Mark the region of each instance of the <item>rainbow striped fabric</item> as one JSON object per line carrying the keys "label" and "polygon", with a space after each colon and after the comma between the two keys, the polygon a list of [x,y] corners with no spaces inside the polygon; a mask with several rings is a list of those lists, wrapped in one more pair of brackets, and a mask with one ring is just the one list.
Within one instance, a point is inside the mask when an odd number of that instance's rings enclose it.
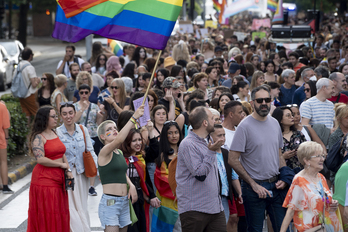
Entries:
{"label": "rainbow striped fabric", "polygon": [[267,10],[268,8],[271,12],[275,12],[277,10],[278,2],[277,0],[267,0]]}
{"label": "rainbow striped fabric", "polygon": [[111,48],[111,50],[116,56],[120,56],[123,55],[123,48],[119,41],[108,39],[108,43]]}
{"label": "rainbow striped fabric", "polygon": [[[107,38],[119,40],[146,47],[156,49],[164,49],[170,36],[182,7],[183,0],[99,0],[105,1],[91,7],[87,4],[95,1],[89,0],[59,0],[59,4],[57,8],[55,27],[52,36],[58,39],[70,42],[76,42],[91,34],[97,34]],[[73,4],[75,8],[69,11],[63,3],[68,2],[82,3],[86,1],[85,5]]]}

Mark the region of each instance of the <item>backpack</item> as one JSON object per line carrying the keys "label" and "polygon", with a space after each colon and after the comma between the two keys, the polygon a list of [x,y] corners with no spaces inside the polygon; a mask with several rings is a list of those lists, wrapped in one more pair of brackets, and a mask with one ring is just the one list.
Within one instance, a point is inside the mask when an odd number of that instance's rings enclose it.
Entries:
{"label": "backpack", "polygon": [[[73,63],[77,63],[79,66],[80,72],[81,70],[81,69],[80,65],[78,61],[78,57],[76,56],[74,56]],[[66,75],[65,74],[64,71],[67,64],[69,66],[68,60],[64,65],[62,70],[62,74]]]}
{"label": "backpack", "polygon": [[22,72],[27,66],[30,66],[30,64],[24,64],[20,70],[19,68],[20,65],[17,66],[17,68],[16,73],[13,78],[11,88],[12,95],[17,98],[25,98],[31,85],[31,82],[27,88],[26,85],[23,79]]}

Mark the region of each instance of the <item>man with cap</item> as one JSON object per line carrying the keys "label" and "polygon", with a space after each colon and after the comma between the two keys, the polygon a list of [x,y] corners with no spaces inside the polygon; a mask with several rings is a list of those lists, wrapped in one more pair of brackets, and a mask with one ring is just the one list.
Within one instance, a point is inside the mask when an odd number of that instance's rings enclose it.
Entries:
{"label": "man with cap", "polygon": [[170,72],[172,68],[175,64],[176,63],[174,59],[170,56],[169,56],[165,58],[164,61],[164,68],[168,69],[169,71]]}
{"label": "man with cap", "polygon": [[173,77],[168,77],[163,81],[162,85],[163,91],[164,89],[165,96],[158,101],[158,104],[162,104],[166,107],[168,112],[170,111],[170,103],[173,101],[175,108],[175,118],[179,116],[184,108],[183,95],[181,92],[179,87],[182,85]]}
{"label": "man with cap", "polygon": [[233,77],[238,76],[240,73],[241,69],[239,64],[235,63],[231,63],[229,68],[228,71],[228,79],[223,82],[222,85],[227,87],[230,88],[232,87],[232,83]]}
{"label": "man with cap", "polygon": [[221,46],[216,46],[214,50],[214,58],[223,58],[222,53],[223,55],[223,48],[222,50]]}

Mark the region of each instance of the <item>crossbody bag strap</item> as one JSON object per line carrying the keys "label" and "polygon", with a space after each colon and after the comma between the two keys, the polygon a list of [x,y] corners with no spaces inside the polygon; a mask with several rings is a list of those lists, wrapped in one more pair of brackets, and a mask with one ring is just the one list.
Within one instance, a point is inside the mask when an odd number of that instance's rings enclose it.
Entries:
{"label": "crossbody bag strap", "polygon": [[79,125],[83,133],[84,140],[85,146],[85,152],[87,152],[87,149],[86,138],[83,126],[81,125]]}
{"label": "crossbody bag strap", "polygon": [[91,104],[93,103],[90,102],[87,113],[85,123],[84,123],[87,128],[87,123],[89,115],[91,108]]}

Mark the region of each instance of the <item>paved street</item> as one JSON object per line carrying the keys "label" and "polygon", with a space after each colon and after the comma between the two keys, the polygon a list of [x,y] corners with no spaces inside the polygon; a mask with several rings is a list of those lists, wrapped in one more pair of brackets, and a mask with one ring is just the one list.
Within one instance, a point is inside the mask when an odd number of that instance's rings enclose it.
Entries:
{"label": "paved street", "polygon": [[[37,38],[28,39],[27,46],[33,50],[34,54],[34,58],[32,64],[35,68],[38,76],[41,77],[42,73],[47,72],[51,73],[55,75],[55,72],[59,61],[64,57],[65,53],[65,46],[68,44],[57,40],[48,38],[41,39]],[[86,50],[84,46],[86,42],[82,41],[75,44],[76,49],[75,54],[77,55],[81,55],[85,61]],[[6,89],[4,92],[0,92],[0,96],[7,93],[10,93],[10,89]]]}
{"label": "paved street", "polygon": [[[22,232],[26,231],[27,227],[28,210],[29,200],[29,189],[31,177],[31,173],[22,179],[21,179],[14,183],[11,187],[16,193],[12,195],[8,195],[0,193],[0,232]],[[100,221],[98,215],[98,207],[99,203],[102,193],[102,187],[99,182],[96,189],[98,196],[88,197],[88,209],[90,218],[91,228],[92,231],[103,231],[101,227]]]}

